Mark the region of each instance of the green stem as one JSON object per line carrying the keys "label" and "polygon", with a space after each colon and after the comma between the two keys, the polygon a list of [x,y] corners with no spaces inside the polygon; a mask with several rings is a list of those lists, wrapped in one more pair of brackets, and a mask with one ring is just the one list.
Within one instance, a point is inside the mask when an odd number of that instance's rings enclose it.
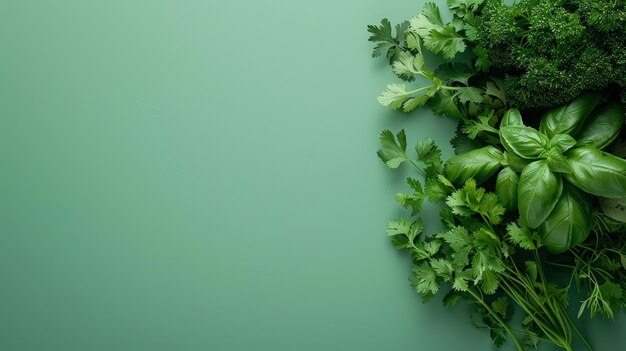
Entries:
{"label": "green stem", "polygon": [[564,315],[566,316],[570,324],[573,328],[576,333],[585,345],[586,346],[588,350],[593,351],[592,347],[574,323],[574,322],[565,309],[562,306]]}
{"label": "green stem", "polygon": [[496,320],[505,330],[511,338],[515,346],[518,351],[523,351],[524,349],[519,342],[517,338],[507,323],[502,320],[496,312],[491,309],[491,308],[483,299],[470,289],[468,289],[469,294],[481,304]]}

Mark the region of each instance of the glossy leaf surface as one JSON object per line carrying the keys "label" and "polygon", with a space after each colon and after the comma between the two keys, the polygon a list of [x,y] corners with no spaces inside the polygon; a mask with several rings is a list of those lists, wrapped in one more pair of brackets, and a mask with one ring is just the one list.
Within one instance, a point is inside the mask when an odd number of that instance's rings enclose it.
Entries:
{"label": "glossy leaf surface", "polygon": [[555,207],[548,218],[539,226],[538,231],[543,243],[552,254],[561,253],[583,242],[589,234],[592,223],[591,200],[588,195],[570,185],[566,185]]}
{"label": "glossy leaf surface", "polygon": [[592,146],[587,146],[571,150],[565,155],[569,162],[571,167],[571,173],[565,175],[566,179],[571,183],[588,193],[598,196],[613,198],[619,198],[626,197],[626,160],[602,151]]}
{"label": "glossy leaf surface", "polygon": [[487,146],[482,148],[470,151],[466,153],[457,155],[451,158],[446,162],[444,170],[447,178],[454,183],[458,185],[462,184],[472,177],[479,184],[486,180],[500,168],[503,155],[496,147],[491,146]]}
{"label": "glossy leaf surface", "polygon": [[542,118],[540,126],[540,131],[545,134],[550,138],[559,133],[574,135],[582,127],[590,113],[591,113],[599,101],[600,97],[599,93],[587,93],[581,95],[577,98],[568,104],[548,111]]}
{"label": "glossy leaf surface", "polygon": [[518,205],[520,217],[525,224],[531,228],[537,228],[550,214],[558,201],[563,189],[563,183],[560,175],[554,173],[549,168],[546,160],[540,160],[532,163],[525,167],[519,179],[518,200]]}

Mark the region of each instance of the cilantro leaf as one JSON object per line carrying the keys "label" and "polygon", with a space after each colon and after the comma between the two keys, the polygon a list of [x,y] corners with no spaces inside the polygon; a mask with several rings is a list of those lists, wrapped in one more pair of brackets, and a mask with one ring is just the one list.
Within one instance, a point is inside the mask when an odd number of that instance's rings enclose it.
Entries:
{"label": "cilantro leaf", "polygon": [[[387,107],[392,110],[396,110],[402,107],[405,112],[409,112],[420,106],[425,105],[433,94],[436,92],[437,87],[426,87],[411,91],[406,92],[406,86],[403,84],[394,83],[392,84],[388,84],[386,88],[379,96],[377,100],[380,104]],[[429,88],[429,90],[422,94],[416,96],[412,95],[425,88]]]}
{"label": "cilantro leaf", "polygon": [[384,147],[377,152],[379,157],[389,168],[394,169],[399,167],[403,162],[411,160],[406,153],[406,135],[404,130],[400,130],[395,137],[392,132],[388,130],[384,130],[380,136],[380,142]]}
{"label": "cilantro leaf", "polygon": [[465,51],[466,47],[464,40],[465,38],[455,31],[454,26],[448,25],[439,30],[432,30],[430,33],[429,39],[425,39],[424,43],[427,48],[433,52],[443,54],[444,58],[449,60],[454,58],[456,54]]}
{"label": "cilantro leaf", "polygon": [[464,113],[460,110],[455,101],[455,95],[446,90],[447,91],[440,91],[435,95],[429,101],[430,106],[435,114],[444,116],[448,116],[457,119],[461,120],[465,118]]}
{"label": "cilantro leaf", "polygon": [[386,232],[388,236],[392,237],[392,243],[394,247],[398,249],[411,248],[415,246],[414,244],[415,238],[423,232],[423,225],[422,221],[418,219],[414,221],[404,218],[395,220],[388,223]]}
{"label": "cilantro leaf", "polygon": [[396,200],[400,203],[403,208],[411,208],[413,216],[421,211],[426,194],[424,192],[420,182],[413,178],[408,178],[407,181],[409,185],[414,192],[413,194],[406,194],[400,193],[396,195]]}
{"label": "cilantro leaf", "polygon": [[410,279],[411,285],[415,288],[417,292],[423,295],[430,294],[436,294],[439,289],[439,284],[437,280],[437,274],[433,268],[429,264],[424,262],[418,265],[414,265],[413,270],[413,274]]}
{"label": "cilantro leaf", "polygon": [[420,14],[414,17],[410,21],[410,29],[418,33],[420,37],[425,38],[429,36],[432,30],[438,30],[443,28],[443,22],[440,14],[439,9],[436,4],[430,2],[425,4]]}
{"label": "cilantro leaf", "polygon": [[478,116],[478,118],[466,121],[464,126],[462,127],[462,131],[467,134],[470,139],[475,139],[476,137],[484,132],[486,132],[498,134],[498,130],[491,126],[493,114],[492,110],[490,114]]}
{"label": "cilantro leaf", "polygon": [[455,136],[450,142],[454,150],[455,154],[463,154],[468,152],[474,150],[484,147],[485,145],[477,140],[473,140],[469,138],[463,130],[460,121],[459,128],[458,127],[455,133]]}
{"label": "cilantro leaf", "polygon": [[434,203],[440,202],[446,199],[449,193],[449,188],[442,184],[438,179],[434,178],[427,178],[425,184],[425,192],[429,200]]}
{"label": "cilantro leaf", "polygon": [[504,103],[506,103],[507,99],[506,98],[506,94],[504,84],[504,82],[498,79],[494,78],[491,79],[493,80],[488,81],[486,84],[485,94],[495,97],[499,99]]}
{"label": "cilantro leaf", "polygon": [[409,22],[406,21],[396,25],[396,36],[393,35],[391,23],[386,18],[381,20],[381,26],[368,25],[367,29],[371,34],[368,40],[372,42],[377,42],[372,54],[372,57],[377,57],[385,54],[391,64],[392,63],[397,60],[400,54],[403,50],[401,44],[404,40],[406,32],[409,27]]}
{"label": "cilantro leaf", "polygon": [[435,53],[442,53],[445,59],[451,59],[455,57],[457,53],[462,52],[466,49],[465,38],[456,31],[453,25],[445,25],[442,21],[438,6],[433,3],[426,3],[421,13],[410,20],[410,28],[417,33],[423,40],[426,47],[431,51]]}
{"label": "cilantro leaf", "polygon": [[506,211],[505,207],[501,204],[499,199],[495,193],[486,193],[482,198],[479,205],[478,212],[488,220],[490,224],[495,225],[499,224],[503,215]]}
{"label": "cilantro leaf", "polygon": [[458,89],[458,95],[459,101],[463,103],[470,102],[476,103],[480,103],[484,100],[483,93],[483,89],[475,87],[462,87]]}
{"label": "cilantro leaf", "polygon": [[522,248],[528,250],[533,250],[539,247],[540,240],[538,234],[531,231],[531,229],[523,225],[521,226],[515,223],[511,223],[507,225],[507,231],[509,238],[512,243],[517,245]]}
{"label": "cilantro leaf", "polygon": [[454,270],[451,263],[442,258],[436,259],[430,259],[430,264],[433,269],[437,274],[440,277],[445,281],[450,281],[452,278]]}
{"label": "cilantro leaf", "polygon": [[456,62],[452,63],[446,63],[438,67],[436,74],[443,82],[447,84],[455,83],[460,83],[466,86],[470,85],[469,84],[469,79],[476,74],[469,66],[463,63]]}
{"label": "cilantro leaf", "polygon": [[415,55],[405,52],[401,52],[398,59],[392,64],[393,72],[401,78],[405,80],[410,81],[414,79],[415,75],[420,73],[423,69],[424,65],[424,58],[421,54]]}
{"label": "cilantro leaf", "polygon": [[432,138],[427,138],[420,141],[416,144],[415,149],[418,155],[418,160],[428,166],[436,167],[442,164],[441,156],[442,154],[441,150],[439,149]]}
{"label": "cilantro leaf", "polygon": [[510,300],[506,297],[502,296],[492,302],[491,305],[492,309],[497,313],[504,319],[506,320],[510,318],[514,312],[514,309],[510,302]]}

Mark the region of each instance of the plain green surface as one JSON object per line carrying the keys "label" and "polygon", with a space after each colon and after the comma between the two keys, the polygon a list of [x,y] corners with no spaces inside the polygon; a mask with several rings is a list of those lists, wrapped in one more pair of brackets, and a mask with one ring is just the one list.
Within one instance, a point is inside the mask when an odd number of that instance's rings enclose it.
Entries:
{"label": "plain green surface", "polygon": [[[393,200],[408,172],[389,173],[375,155],[380,129],[406,127],[411,140],[431,135],[447,147],[454,123],[422,111],[410,117],[384,110],[374,100],[385,83],[395,81],[383,60],[371,61],[365,26],[388,16],[394,23],[415,13],[424,2],[400,0],[232,1],[48,1],[2,0],[0,8],[0,350],[412,350],[493,350],[485,331],[475,330],[468,322],[466,305],[445,312],[439,301],[423,306],[408,284],[409,258],[393,250],[383,232],[386,221],[401,214]],[[626,349],[625,324],[621,315],[617,324],[601,322],[588,331],[597,351]],[[431,208],[429,228],[435,228],[436,211]]]}

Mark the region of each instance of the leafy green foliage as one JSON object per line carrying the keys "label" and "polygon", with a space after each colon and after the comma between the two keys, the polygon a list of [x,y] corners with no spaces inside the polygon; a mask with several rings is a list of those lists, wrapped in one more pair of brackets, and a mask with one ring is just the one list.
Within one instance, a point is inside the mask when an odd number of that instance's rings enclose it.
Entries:
{"label": "leafy green foliage", "polygon": [[377,57],[384,54],[389,60],[391,64],[398,59],[403,50],[402,44],[405,39],[405,35],[409,25],[408,21],[403,22],[395,26],[396,35],[393,35],[392,26],[388,19],[382,19],[380,26],[370,25],[367,28],[371,35],[368,40],[377,43],[377,44],[373,51],[372,57]]}
{"label": "leafy green foliage", "polygon": [[[601,89],[622,90],[622,99],[626,102],[625,5],[618,2],[582,0],[573,2],[523,0],[509,5],[500,0],[447,0],[453,18],[445,23],[437,6],[428,2],[419,14],[393,31],[389,21],[368,28],[376,45],[374,56],[386,55],[396,76],[405,83],[391,83],[377,100],[389,109],[409,112],[426,105],[437,114],[457,119],[458,127],[452,143],[456,155],[443,163],[441,151],[430,138],[417,143],[414,150],[407,149],[406,134],[383,131],[378,156],[392,169],[406,163],[420,176],[406,179],[410,190],[396,195],[396,200],[411,216],[390,222],[386,230],[396,248],[410,251],[413,259],[412,285],[425,303],[443,291],[444,306],[452,306],[464,298],[479,306],[471,320],[478,327],[488,329],[495,344],[501,346],[509,335],[518,351],[536,347],[541,339],[570,350],[573,323],[565,311],[569,286],[562,287],[548,280],[539,252],[544,246],[552,253],[561,253],[554,265],[573,271],[572,281],[588,289],[589,294],[581,304],[579,313],[601,314],[611,317],[625,303],[626,257],[623,242],[601,237],[606,233],[626,233],[625,225],[610,207],[620,206],[626,197],[626,149],[618,139],[624,122],[624,106],[614,102],[616,94],[579,93]],[[444,230],[426,234],[420,216],[426,199],[441,206],[440,215]],[[514,331],[508,326],[515,305],[524,313],[521,332]],[[614,197],[598,201],[606,214],[595,216],[592,228],[592,200],[588,194]],[[449,60],[433,71],[427,63],[425,50]],[[546,106],[552,108],[539,120],[529,120],[526,126],[518,109],[507,109],[510,103],[533,116],[540,116]],[[461,52],[468,63],[453,62]],[[619,157],[600,151],[604,149],[619,153]],[[420,86],[410,87],[415,80]]]}
{"label": "leafy green foliage", "polygon": [[511,3],[503,0],[488,0],[478,15],[476,48],[477,65],[483,69],[496,69],[504,74],[507,93],[515,106],[524,108],[535,107],[549,107],[563,104],[572,100],[584,91],[602,89],[616,84],[623,92],[626,85],[626,23],[624,16],[626,5],[623,1],[593,0],[569,1],[565,2],[541,0],[522,0]]}
{"label": "leafy green foliage", "polygon": [[455,28],[450,24],[444,24],[442,20],[438,7],[433,3],[426,3],[421,13],[410,20],[410,24],[411,30],[415,31],[424,41],[424,45],[430,50],[435,53],[442,53],[446,59],[452,59],[459,53],[464,51],[466,47],[463,36],[457,32]]}
{"label": "leafy green foliage", "polygon": [[378,151],[378,155],[390,169],[398,168],[403,162],[411,160],[406,153],[406,148],[407,146],[405,133],[403,129],[394,136],[393,133],[385,129],[380,136],[380,142],[384,147]]}

